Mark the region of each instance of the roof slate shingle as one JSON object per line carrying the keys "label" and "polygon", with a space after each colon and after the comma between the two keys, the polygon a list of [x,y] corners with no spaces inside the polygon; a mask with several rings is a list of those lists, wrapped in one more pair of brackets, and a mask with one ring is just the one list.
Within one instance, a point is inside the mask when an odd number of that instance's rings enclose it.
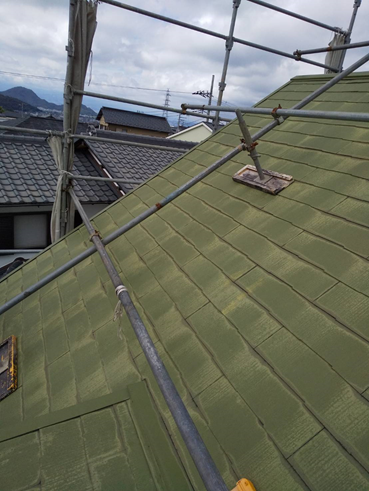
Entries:
{"label": "roof slate shingle", "polygon": [[[250,479],[258,491],[337,490],[345,486],[356,490],[369,490],[369,306],[368,149],[369,124],[291,118],[261,139],[258,149],[263,167],[293,175],[295,183],[275,197],[234,182],[231,176],[250,160],[245,151],[107,247],[114,259],[165,364],[230,490],[241,476]],[[132,477],[119,471],[118,462],[139,458],[142,447],[154,484],[147,489],[187,489],[177,465],[183,466],[194,490],[204,490],[125,315],[122,319],[122,337],[112,319],[117,296],[96,254],[0,316],[2,338],[14,334],[20,338],[20,388],[0,403],[0,420],[14,428],[35,417],[105,395],[144,379],[149,391],[145,396],[133,386],[132,397],[141,396],[127,406],[133,421],[123,426],[139,439],[120,450],[113,430],[107,433],[107,412],[95,412],[92,420],[83,415],[72,432],[66,422],[61,425],[75,436],[77,444],[68,444],[56,425],[0,444],[0,467],[6,457],[14,467],[20,459],[8,457],[11,451],[34,458],[32,465],[24,466],[15,490],[60,480],[67,474],[63,449],[79,451],[86,487],[101,487],[100,475],[111,476],[130,489]],[[239,143],[241,133],[235,121],[96,217],[94,223],[103,236],[121,226],[198,173]],[[0,304],[86,248],[89,234],[81,227],[0,282]],[[369,73],[350,75],[307,108],[369,112]],[[263,107],[289,106],[325,82],[330,76],[297,77],[260,103]],[[145,404],[162,418],[164,432],[176,463],[160,460],[160,447],[146,422]],[[252,133],[270,121],[267,117],[246,116]],[[102,445],[91,451],[105,435],[115,452]],[[114,429],[120,423],[116,411],[124,406],[115,406]],[[78,488],[79,471],[74,478]],[[84,441],[79,437],[83,425]]]}

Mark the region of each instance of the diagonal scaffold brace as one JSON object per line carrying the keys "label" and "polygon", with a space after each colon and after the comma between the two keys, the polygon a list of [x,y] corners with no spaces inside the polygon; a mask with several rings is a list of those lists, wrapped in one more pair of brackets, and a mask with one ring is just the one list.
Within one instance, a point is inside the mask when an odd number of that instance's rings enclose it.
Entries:
{"label": "diagonal scaffold brace", "polygon": [[256,149],[258,142],[253,139],[244,120],[240,109],[236,109],[235,111],[243,137],[243,140],[249,152],[250,157],[253,159],[255,166],[247,165],[244,167],[233,176],[233,180],[235,181],[273,195],[277,194],[288,186],[293,182],[292,176],[271,171],[262,168],[259,159],[260,156]]}
{"label": "diagonal scaffold brace", "polygon": [[228,491],[228,490],[199,433],[162,361],[150,336],[135,306],[127,289],[124,285],[98,233],[88,218],[74,191],[70,188],[69,193],[90,235],[90,239],[94,244],[109,275],[120,303],[124,309],[132,326],[161,391],[193,460],[203,481],[207,491]]}

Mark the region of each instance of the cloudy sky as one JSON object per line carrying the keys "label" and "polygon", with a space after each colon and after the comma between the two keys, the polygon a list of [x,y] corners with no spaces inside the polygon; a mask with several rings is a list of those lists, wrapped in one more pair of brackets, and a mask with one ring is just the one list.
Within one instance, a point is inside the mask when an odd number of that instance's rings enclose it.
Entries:
{"label": "cloudy sky", "polygon": [[[200,90],[210,90],[211,74],[215,74],[215,88],[220,80],[224,56],[224,41],[104,4],[98,6],[98,26],[93,45],[93,60],[90,86],[85,89],[163,105],[166,88],[170,89],[172,106],[179,107],[181,102],[204,103],[204,99],[191,93]],[[62,103],[63,80],[65,71],[69,0],[1,0],[0,13],[0,91],[20,84],[30,88],[40,96],[56,103]],[[235,44],[231,56],[224,99],[226,104],[253,104],[296,75],[323,73],[322,69],[244,46]],[[331,32],[242,0],[236,23],[235,36],[291,53],[295,50],[326,46],[333,36]],[[133,5],[223,33],[228,34],[233,0],[134,0]],[[334,26],[347,28],[352,12],[353,0],[269,0],[269,2]],[[367,40],[369,36],[369,2],[364,0],[359,12],[352,38],[352,42]],[[347,52],[345,67],[366,52],[366,48]],[[125,106],[86,98],[84,103],[97,111],[101,105]],[[310,56],[317,61],[324,62],[325,54]],[[161,115],[160,111],[147,108],[146,112]],[[177,122],[178,116],[171,115],[171,122]],[[368,64],[361,69],[369,70]]]}

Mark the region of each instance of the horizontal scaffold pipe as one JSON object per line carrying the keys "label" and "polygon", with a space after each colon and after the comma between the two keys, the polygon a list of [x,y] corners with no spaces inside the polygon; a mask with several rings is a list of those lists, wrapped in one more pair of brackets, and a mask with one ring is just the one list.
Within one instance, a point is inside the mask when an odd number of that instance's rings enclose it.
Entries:
{"label": "horizontal scaffold pipe", "polygon": [[350,121],[369,122],[369,113],[344,112],[324,111],[302,110],[275,108],[277,109],[269,108],[264,108],[242,107],[233,108],[220,106],[196,106],[183,104],[184,111],[187,107],[194,109],[204,108],[204,110],[208,110],[210,108],[215,111],[230,112],[235,112],[238,110],[245,114],[268,115],[276,117],[299,117],[319,119],[328,119]]}
{"label": "horizontal scaffold pipe", "polygon": [[[149,11],[113,0],[99,0],[103,3],[109,4],[120,8],[146,16],[172,24],[198,32],[227,41],[229,36],[223,34],[171,18]],[[299,58],[289,53],[278,50],[244,40],[236,37],[232,37],[233,42],[251,47],[257,49],[265,51],[285,57],[323,68],[337,73],[338,70],[327,65],[304,58]]]}
{"label": "horizontal scaffold pipe", "polygon": [[[180,109],[169,107],[163,105],[159,105],[146,102],[140,101],[124,98],[103,94],[87,91],[78,90],[74,90],[75,95],[76,94],[113,101],[118,102],[152,108],[182,114],[182,110]],[[209,116],[194,112],[187,112],[187,115],[203,118],[203,119],[208,118],[215,119],[215,116]],[[231,120],[224,118],[221,119],[228,122]]]}
{"label": "horizontal scaffold pipe", "polygon": [[[170,146],[141,143],[130,141],[126,141],[118,139],[100,137],[81,134],[73,134],[69,136],[75,139],[89,140],[99,142],[105,142],[117,144],[161,150],[172,152],[183,152],[187,151],[186,149]],[[2,129],[14,131],[18,133],[24,133],[38,135],[46,137],[52,136],[64,136],[63,132],[43,130],[36,130],[24,128],[5,126],[0,126],[0,132]],[[22,138],[23,135],[12,135],[5,133],[0,133],[0,141],[2,137],[9,139],[13,137],[18,140]],[[30,137],[24,136],[24,142],[30,141]],[[38,141],[42,142],[44,141],[41,137]],[[231,122],[231,119],[226,120]],[[181,113],[183,111],[177,110]]]}
{"label": "horizontal scaffold pipe", "polygon": [[[355,62],[345,70],[337,74],[327,82],[307,96],[298,103],[294,105],[291,109],[294,110],[300,110],[308,104],[327,91],[346,77],[362,66],[369,61],[369,53],[368,53]],[[256,133],[253,137],[254,141],[260,138],[276,127],[282,121],[275,119]],[[285,120],[286,118],[289,116],[285,116]]]}
{"label": "horizontal scaffold pipe", "polygon": [[248,0],[248,1],[284,14],[298,19],[325,29],[342,34],[345,34],[346,32],[340,28],[331,26],[321,22],[285,9],[282,8],[275,5],[270,4],[261,0]]}
{"label": "horizontal scaffold pipe", "polygon": [[[247,147],[243,145],[237,147],[203,171],[163,199],[155,205],[149,208],[144,212],[106,237],[103,241],[105,245],[111,242],[150,216],[182,194],[205,177],[210,174]],[[21,293],[5,303],[0,309],[0,315],[64,273],[91,255],[96,251],[96,247],[91,247],[80,254],[32,286],[27,288]],[[342,72],[336,75],[330,80],[310,94],[294,106],[292,109],[300,109],[318,97],[369,60],[369,53]],[[274,120],[258,131],[252,137],[253,141],[257,140],[273,129],[279,124],[277,120]]]}
{"label": "horizontal scaffold pipe", "polygon": [[[156,204],[146,210],[138,216],[106,237],[102,242],[106,245],[110,243],[152,215],[189,189],[197,183],[237,155],[243,150],[247,150],[245,144],[240,144],[231,151],[204,170],[164,198]],[[48,275],[38,282],[27,288],[21,293],[0,307],[0,315],[8,310],[58,277],[90,256],[96,251],[96,247],[92,246]]]}
{"label": "horizontal scaffold pipe", "polygon": [[311,49],[305,50],[295,50],[294,55],[298,57],[305,54],[312,54],[332,51],[336,51],[350,49],[365,47],[369,46],[369,41],[364,41],[362,42],[353,43],[349,44],[346,44],[338,46],[330,46],[322,48]]}

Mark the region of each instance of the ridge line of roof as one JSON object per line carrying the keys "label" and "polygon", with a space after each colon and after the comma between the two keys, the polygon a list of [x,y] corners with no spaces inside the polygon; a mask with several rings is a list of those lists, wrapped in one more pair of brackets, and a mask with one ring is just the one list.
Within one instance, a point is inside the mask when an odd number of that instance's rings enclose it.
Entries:
{"label": "ridge line of roof", "polygon": [[159,116],[151,114],[141,112],[137,111],[132,111],[124,109],[122,109],[106,106],[102,106],[99,111],[98,116],[103,109],[107,109],[115,111],[129,113],[137,115],[141,115],[154,118],[158,118],[166,120],[167,119],[163,116]]}
{"label": "ridge line of roof", "polygon": [[[290,81],[299,80],[315,80],[313,79],[320,80],[331,79],[337,74],[314,74],[310,75],[299,75],[291,78]],[[347,76],[342,80],[339,83],[348,79],[363,78],[369,78],[369,71],[361,72],[355,72]],[[274,93],[270,94],[269,94],[268,98],[270,98],[270,96]],[[279,88],[282,89],[283,86]]]}

